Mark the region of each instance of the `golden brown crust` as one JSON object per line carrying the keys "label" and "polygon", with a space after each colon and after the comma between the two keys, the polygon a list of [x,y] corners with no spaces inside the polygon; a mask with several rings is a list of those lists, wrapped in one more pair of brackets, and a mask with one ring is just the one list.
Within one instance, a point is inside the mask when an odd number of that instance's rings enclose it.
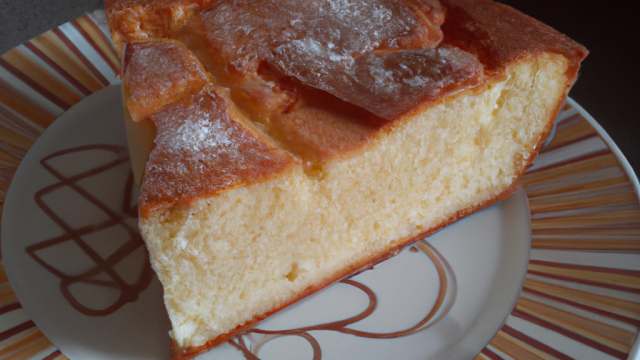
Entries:
{"label": "golden brown crust", "polygon": [[151,117],[157,128],[157,135],[154,141],[154,146],[146,166],[139,200],[140,216],[146,218],[175,206],[183,205],[199,198],[208,197],[236,187],[263,181],[298,163],[292,157],[263,140],[253,131],[239,121],[240,117],[230,105],[224,90],[212,84],[204,87],[201,91],[178,102],[167,106]]}
{"label": "golden brown crust", "polygon": [[[539,22],[508,7],[485,0],[444,0],[448,15],[443,26],[446,43],[452,44],[477,55],[485,67],[486,76],[469,80],[471,89],[479,89],[488,82],[492,82],[503,76],[506,68],[515,61],[524,57],[534,57],[544,52],[562,53],[569,61],[567,91],[574,82],[580,61],[587,53],[583,47]],[[303,164],[321,164],[336,158],[347,157],[364,149],[371,140],[416,113],[424,111],[442,100],[418,103],[403,116],[388,122],[356,106],[347,103],[326,92],[307,87],[294,81],[281,83],[285,87],[293,87],[297,103],[285,112],[270,116],[263,124],[263,131],[278,142],[283,148],[299,157]],[[171,17],[181,12],[176,10],[196,4],[198,8],[211,6],[206,2],[189,0],[173,1],[166,0],[148,1],[121,0],[106,2],[111,21],[122,21],[130,27],[133,20],[122,20],[118,16],[130,16],[134,13],[139,14],[145,22],[161,21],[157,25],[171,32]],[[231,97],[243,109],[251,113],[250,100],[243,99],[243,91],[232,90]],[[207,188],[202,186],[199,192],[185,197],[192,199],[218,193],[220,188]],[[200,85],[200,79],[191,83],[187,82],[185,95]],[[152,205],[148,203],[140,208],[166,209],[168,205],[164,199],[162,205]],[[152,106],[141,113],[140,117],[153,112],[159,106]],[[126,73],[123,77],[125,88],[132,87]],[[172,12],[154,18],[160,9]],[[265,88],[271,97],[278,97],[271,89]],[[257,177],[249,177],[246,181],[262,181]],[[264,104],[256,108],[256,112],[264,111]],[[232,173],[238,169],[231,166],[226,173]],[[166,33],[146,36],[168,36]],[[527,36],[523,36],[521,29],[525,29]],[[185,202],[181,200],[174,203],[178,205]],[[144,26],[136,30],[146,31]],[[129,62],[125,53],[125,65]],[[160,106],[165,104],[158,98]],[[445,101],[453,98],[450,94]],[[322,101],[313,101],[321,97]],[[282,81],[274,77],[274,81]],[[133,43],[132,47],[140,46]],[[143,211],[147,215],[152,213]]]}
{"label": "golden brown crust", "polygon": [[122,72],[123,89],[127,107],[134,121],[139,121],[155,113],[164,106],[177,101],[200,90],[209,80],[205,70],[195,56],[180,42],[171,40],[154,40],[142,42],[134,42],[128,45],[123,53]]}
{"label": "golden brown crust", "polygon": [[137,41],[143,41],[169,38],[171,31],[180,25],[195,12],[205,9],[211,4],[212,0],[105,0],[105,8],[112,38],[117,52],[121,55],[125,44]]}
{"label": "golden brown crust", "polygon": [[[481,88],[483,85],[499,80],[504,76],[505,69],[518,60],[527,57],[534,58],[545,52],[562,54],[570,62],[567,71],[566,95],[576,79],[580,63],[588,53],[584,47],[553,29],[509,7],[486,0],[443,0],[442,4],[447,8],[446,20],[442,26],[445,37],[445,42],[459,47],[476,55],[485,68],[486,77],[471,79],[470,90]],[[317,120],[327,114],[320,104],[308,104],[308,99],[317,98],[321,90],[307,90],[297,92],[303,97],[302,106],[275,120],[267,131],[269,135],[279,140],[290,151],[301,157],[305,161],[322,163],[337,157],[343,157],[361,149],[377,134],[418,113],[425,111],[436,103],[453,99],[461,93],[426,102],[418,103],[403,115],[390,122],[385,121],[363,110],[357,113],[328,93],[323,95],[325,104],[340,104],[340,109],[332,108],[327,110],[332,114],[330,120],[318,121],[309,127],[309,113]],[[307,121],[296,119],[304,115]],[[338,126],[329,127],[336,122]],[[341,113],[349,113],[346,117]],[[316,141],[308,140],[316,137]]]}
{"label": "golden brown crust", "polygon": [[210,3],[212,1],[200,0],[105,0],[105,8],[112,10],[119,10],[136,6],[155,7],[166,7],[178,5],[185,5],[197,3],[197,4]]}
{"label": "golden brown crust", "polygon": [[564,55],[569,61],[569,68],[567,74],[570,81],[575,78],[580,62],[587,56],[588,52],[585,48],[571,39],[542,23],[510,7],[487,0],[440,0],[447,9],[447,15],[446,20],[442,27],[445,34],[445,42],[457,46],[464,50],[476,54],[488,72],[500,71],[515,61],[525,56],[538,54],[544,51]]}

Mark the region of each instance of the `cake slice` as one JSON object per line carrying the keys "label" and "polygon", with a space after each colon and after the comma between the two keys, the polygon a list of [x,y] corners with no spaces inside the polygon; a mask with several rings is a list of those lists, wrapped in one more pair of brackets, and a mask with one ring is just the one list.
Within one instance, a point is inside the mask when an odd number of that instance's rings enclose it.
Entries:
{"label": "cake slice", "polygon": [[171,322],[174,359],[187,359],[220,344],[281,309],[333,283],[397,254],[402,248],[463,217],[509,196],[541,147],[588,51],[546,26],[506,6],[483,0],[286,0],[202,0],[106,0],[107,12],[116,47],[123,57],[122,75],[130,143],[137,176],[141,178],[140,227],[154,268],[164,288],[164,299]]}

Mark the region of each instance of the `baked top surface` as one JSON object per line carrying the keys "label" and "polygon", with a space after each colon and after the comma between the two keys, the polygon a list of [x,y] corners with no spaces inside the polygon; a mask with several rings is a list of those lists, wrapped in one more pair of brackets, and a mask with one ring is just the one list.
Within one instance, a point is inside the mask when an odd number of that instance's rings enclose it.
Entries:
{"label": "baked top surface", "polygon": [[135,120],[141,120],[155,113],[159,108],[179,100],[186,96],[196,92],[209,82],[206,71],[184,45],[176,41],[166,40],[160,41],[140,42],[129,44],[123,60],[123,66],[122,70],[125,95],[128,109]]}
{"label": "baked top surface", "polygon": [[444,41],[459,47],[476,55],[487,71],[498,71],[520,57],[536,54],[545,51],[564,55],[569,61],[569,68],[568,72],[572,78],[577,71],[580,63],[588,53],[586,48],[564,35],[544,24],[508,6],[503,5],[486,0],[440,0],[447,9],[447,20],[442,26],[445,37]]}
{"label": "baked top surface", "polygon": [[143,217],[149,212],[156,212],[174,205],[182,204],[199,197],[214,195],[218,192],[260,180],[269,173],[276,173],[292,165],[294,159],[282,151],[260,140],[257,134],[236,120],[240,117],[230,108],[223,89],[211,84],[206,86],[200,91],[178,102],[166,106],[160,111],[151,116],[158,132],[155,141],[155,146],[146,165],[144,185],[141,190],[140,202],[147,205],[141,209]]}
{"label": "baked top surface", "polygon": [[[270,169],[270,163],[255,162],[255,166],[267,165],[245,178],[243,168],[232,162],[223,162],[225,176],[234,173],[243,185],[269,178],[283,170],[283,166],[303,166],[307,170],[321,167],[334,159],[345,158],[365,148],[374,137],[381,136],[396,123],[443,99],[501,77],[512,62],[547,51],[562,54],[569,60],[568,88],[574,81],[580,61],[587,53],[582,46],[543,24],[506,6],[483,0],[442,0],[441,6],[431,1],[377,1],[404,17],[380,32],[369,22],[360,27],[353,23],[364,19],[349,15],[336,25],[338,34],[320,30],[312,34],[308,27],[295,25],[299,21],[307,26],[315,21],[313,10],[334,2],[315,1],[312,6],[295,7],[300,3],[292,0],[292,9],[283,12],[280,2],[266,0],[218,1],[217,2],[169,1],[116,1],[106,3],[111,28],[132,44],[154,38],[182,42],[192,54],[182,56],[181,60],[190,59],[180,68],[191,77],[181,91],[163,90],[176,99],[198,90],[203,78],[187,69],[206,69],[213,77],[213,82],[230,90],[224,99],[255,126],[263,147],[275,146],[291,158]],[[211,181],[208,174],[194,172],[184,181],[203,184],[165,197],[161,207],[155,197],[142,197],[141,203],[142,214],[151,215],[154,209],[165,208],[173,195],[178,205],[188,199],[215,194],[228,188],[227,180]],[[160,188],[159,177],[146,176],[143,188]],[[280,17],[293,16],[293,25],[268,19],[270,10]],[[384,16],[373,14],[368,15],[374,25],[377,18],[383,24]],[[353,35],[343,35],[352,24],[359,31]],[[159,95],[155,111],[165,105]],[[151,157],[165,156],[157,147]],[[127,10],[133,7],[137,15],[133,19]],[[352,54],[345,60],[340,48]],[[336,52],[330,48],[338,42],[341,46]],[[173,186],[179,183],[179,176],[176,172]],[[444,39],[440,44],[434,43],[439,37]],[[256,23],[260,26],[253,28],[246,27]]]}

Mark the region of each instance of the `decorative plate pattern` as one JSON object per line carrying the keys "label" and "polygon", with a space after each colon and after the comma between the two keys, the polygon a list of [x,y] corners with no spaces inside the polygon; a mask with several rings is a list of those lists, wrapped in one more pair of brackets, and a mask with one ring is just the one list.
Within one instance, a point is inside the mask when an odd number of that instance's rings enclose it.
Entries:
{"label": "decorative plate pattern", "polygon": [[640,220],[637,179],[630,180],[621,161],[625,162],[614,145],[613,151],[603,139],[609,139],[577,104],[570,99],[558,118],[555,136],[542,151],[522,180],[525,191],[529,198],[532,223],[532,248],[528,271],[521,296],[502,329],[485,349],[478,355],[478,359],[627,359],[636,339],[640,325]]}
{"label": "decorative plate pattern", "polygon": [[[636,338],[640,324],[640,208],[637,180],[616,147],[594,121],[570,99],[558,118],[556,136],[543,150],[521,181],[530,201],[533,235],[531,257],[522,295],[500,331],[475,359],[627,359],[630,352],[638,353]],[[104,12],[100,10],[67,23],[0,56],[0,204],[4,201],[12,177],[26,152],[42,132],[63,112],[87,96],[107,86],[118,83],[119,60],[110,43]],[[4,272],[0,266],[0,359],[67,359],[40,331],[21,308]]]}
{"label": "decorative plate pattern", "polygon": [[[21,160],[37,138],[58,116],[85,97],[107,86],[121,82],[116,75],[120,65],[119,59],[106,35],[107,26],[104,11],[96,11],[65,24],[34,39],[0,56],[0,202],[2,207],[11,180]],[[40,331],[22,309],[7,279],[4,269],[0,267],[0,359],[67,359]]]}

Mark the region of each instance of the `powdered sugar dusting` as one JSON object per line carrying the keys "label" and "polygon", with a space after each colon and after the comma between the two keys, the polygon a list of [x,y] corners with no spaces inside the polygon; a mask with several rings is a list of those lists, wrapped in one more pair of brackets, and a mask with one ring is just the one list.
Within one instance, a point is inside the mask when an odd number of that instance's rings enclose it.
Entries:
{"label": "powdered sugar dusting", "polygon": [[367,52],[380,47],[399,47],[398,39],[405,37],[410,38],[405,43],[420,47],[435,45],[441,40],[441,32],[436,43],[431,43],[423,35],[430,31],[417,13],[416,4],[420,5],[423,12],[442,13],[438,3],[431,1],[379,0],[229,0],[218,2],[207,12],[202,15],[207,39],[212,47],[221,52],[226,59],[238,70],[244,72],[254,69],[261,60],[270,61],[274,53],[297,51],[308,55],[302,61],[311,57],[319,61],[350,62],[353,54]]}
{"label": "powdered sugar dusting", "polygon": [[[347,66],[336,65],[307,61],[304,68],[298,67],[296,62],[292,61],[294,55],[284,54],[276,60],[285,73],[296,77],[304,83],[329,92],[344,100],[364,108],[379,116],[391,120],[419,103],[437,99],[446,90],[454,90],[455,86],[463,86],[468,80],[482,75],[483,67],[475,56],[454,47],[443,45],[435,49],[429,49],[394,51],[376,51],[367,53],[357,57]],[[328,74],[338,74],[338,76],[323,76]]]}
{"label": "powdered sugar dusting", "polygon": [[[230,153],[237,153],[238,143],[231,141],[232,129],[224,124],[222,116],[226,115],[226,109],[220,109],[220,104],[213,100],[210,107],[201,106],[205,99],[201,98],[190,106],[184,107],[174,107],[155,119],[163,118],[155,123],[162,123],[163,131],[156,137],[156,146],[164,149],[170,154],[182,154],[186,152],[191,152],[202,154],[213,148],[217,148]],[[164,123],[164,119],[171,119],[169,123]]]}
{"label": "powdered sugar dusting", "polygon": [[273,172],[278,172],[293,162],[290,157],[259,139],[234,119],[222,90],[212,85],[208,85],[202,91],[179,102],[166,107],[151,117],[157,128],[157,134],[154,142],[155,146],[151,153],[145,169],[141,198],[142,207],[148,211],[158,208],[186,202],[196,197],[211,195],[238,184],[255,182]]}
{"label": "powdered sugar dusting", "polygon": [[475,57],[459,49],[453,51],[447,46],[435,48],[443,37],[439,27],[445,17],[437,0],[229,0],[219,2],[202,16],[207,42],[237,71],[246,74],[246,78],[256,79],[260,64],[266,62],[285,76],[295,77],[304,84],[329,92],[341,99],[364,108],[381,117],[391,120],[421,101],[428,101],[430,96],[438,95],[443,88],[475,76],[482,70],[482,66]]}
{"label": "powdered sugar dusting", "polygon": [[[338,59],[354,52],[365,52],[381,45],[387,40],[408,34],[417,23],[417,18],[408,7],[400,1],[382,0],[289,0],[285,2],[277,0],[233,0],[219,2],[203,16],[207,38],[214,47],[224,53],[225,57],[240,71],[246,71],[256,58],[268,59],[272,50],[279,47],[293,46],[306,49],[315,54]],[[320,52],[320,47],[330,50]]]}

